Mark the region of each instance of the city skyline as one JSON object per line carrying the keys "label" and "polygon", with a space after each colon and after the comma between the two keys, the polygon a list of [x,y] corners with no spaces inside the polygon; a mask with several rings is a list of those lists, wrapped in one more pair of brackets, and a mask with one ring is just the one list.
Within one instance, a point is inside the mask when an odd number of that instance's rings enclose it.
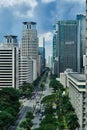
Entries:
{"label": "city skyline", "polygon": [[5,130],[87,130],[87,0],[37,0],[0,0],[0,57],[0,129]]}
{"label": "city skyline", "polygon": [[[18,0],[20,1],[14,0],[4,0],[2,1],[0,0],[0,18],[1,16],[0,23],[0,42],[4,41],[3,40],[3,36],[9,34],[17,35],[19,43],[21,43],[22,25],[23,27],[22,22],[27,21],[33,21],[37,22],[37,25],[38,35],[41,36],[45,37],[46,45],[46,57],[52,54],[52,46],[53,26],[56,22],[56,20],[65,20],[74,19],[76,18],[76,14],[83,13],[85,13],[85,0],[81,1],[77,0],[73,0],[73,2],[69,0],[37,0],[39,1],[35,0]],[[47,52],[48,48],[49,46],[49,52]],[[79,5],[79,10],[78,8]],[[68,12],[68,16],[67,14]]]}

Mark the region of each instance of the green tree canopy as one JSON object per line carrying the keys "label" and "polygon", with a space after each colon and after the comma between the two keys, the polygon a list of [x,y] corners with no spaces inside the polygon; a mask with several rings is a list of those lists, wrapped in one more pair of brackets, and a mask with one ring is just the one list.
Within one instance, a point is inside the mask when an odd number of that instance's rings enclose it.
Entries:
{"label": "green tree canopy", "polygon": [[3,128],[5,128],[9,123],[9,125],[13,122],[19,111],[20,104],[19,101],[20,94],[19,91],[14,88],[1,88],[0,91],[0,127],[1,125],[0,129],[2,127],[2,130],[3,130]]}
{"label": "green tree canopy", "polygon": [[2,128],[2,129],[8,125],[10,123],[11,123],[14,118],[11,114],[5,111],[1,111],[3,112],[0,112],[0,128]]}
{"label": "green tree canopy", "polygon": [[67,125],[70,130],[75,130],[75,129],[80,127],[78,121],[77,115],[73,112],[69,113],[68,113],[66,117]]}
{"label": "green tree canopy", "polygon": [[25,82],[24,82],[22,86],[20,86],[20,88],[21,96],[30,97],[32,92],[33,92],[34,88],[33,84]]}
{"label": "green tree canopy", "polygon": [[51,105],[52,107],[52,105],[56,99],[56,95],[54,94],[50,95],[49,95],[43,98],[42,101],[43,104],[49,106],[47,105]]}

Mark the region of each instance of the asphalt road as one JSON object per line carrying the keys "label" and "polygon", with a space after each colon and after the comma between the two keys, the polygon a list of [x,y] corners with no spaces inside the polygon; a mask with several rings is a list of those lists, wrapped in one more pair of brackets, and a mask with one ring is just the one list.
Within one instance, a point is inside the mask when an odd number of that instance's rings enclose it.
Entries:
{"label": "asphalt road", "polygon": [[[39,125],[42,119],[44,118],[41,114],[41,113],[44,109],[42,105],[43,104],[39,104],[40,106],[40,112],[39,112],[35,114],[35,118],[33,120],[33,125],[32,130],[39,127]],[[44,97],[48,95],[52,94],[53,91],[52,88],[49,88],[49,84],[50,80],[48,75],[45,86],[45,89],[42,93],[41,91],[42,95],[39,100],[39,103],[40,103],[43,98]]]}
{"label": "asphalt road", "polygon": [[48,75],[45,86],[45,90],[42,92],[40,89],[40,87],[43,77],[42,77],[41,81],[40,81],[38,86],[36,90],[35,89],[36,93],[30,100],[25,100],[24,104],[23,102],[23,107],[21,109],[19,113],[19,115],[13,127],[12,125],[9,130],[17,130],[21,122],[25,117],[27,112],[29,111],[33,111],[34,110],[35,119],[34,117],[33,121],[33,125],[34,124],[32,128],[32,130],[35,128],[39,127],[39,125],[41,121],[40,118],[41,120],[40,112],[36,113],[36,112],[39,108],[41,112],[41,109],[43,109],[41,105],[41,101],[43,97],[51,94],[52,93],[52,89],[48,87],[50,86],[49,85],[50,79],[49,81],[49,77]]}
{"label": "asphalt road", "polygon": [[17,130],[19,126],[19,125],[21,122],[25,117],[27,112],[29,111],[33,111],[33,103],[35,103],[31,101],[33,100],[27,100],[22,104],[24,105],[21,110],[20,109],[19,115],[13,127],[12,125],[9,129],[10,130]]}

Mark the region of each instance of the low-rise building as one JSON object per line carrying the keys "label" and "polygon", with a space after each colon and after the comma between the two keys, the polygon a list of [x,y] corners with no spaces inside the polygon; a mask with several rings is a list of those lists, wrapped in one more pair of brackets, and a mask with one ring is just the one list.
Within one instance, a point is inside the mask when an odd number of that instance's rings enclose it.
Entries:
{"label": "low-rise building", "polygon": [[69,84],[68,88],[69,86],[69,94],[70,100],[72,104],[73,108],[74,108],[77,115],[80,126],[79,130],[86,130],[86,125],[85,127],[86,123],[85,120],[86,122],[86,109],[85,111],[86,105],[85,103],[86,99],[86,90],[85,86],[86,84],[85,79],[86,81],[85,76],[84,74],[73,73],[69,73],[67,76],[68,78]]}
{"label": "low-rise building", "polygon": [[[68,78],[67,77],[68,73],[72,73],[72,70],[72,69],[69,68],[65,70],[64,73],[60,73],[60,82],[64,87],[68,87]],[[73,72],[73,73],[77,73],[75,72]]]}

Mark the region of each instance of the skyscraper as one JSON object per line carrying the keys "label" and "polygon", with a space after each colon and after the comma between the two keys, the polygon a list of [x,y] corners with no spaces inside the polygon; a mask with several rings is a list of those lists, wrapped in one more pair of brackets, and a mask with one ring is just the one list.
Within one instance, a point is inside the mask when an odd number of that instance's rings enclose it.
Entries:
{"label": "skyscraper", "polygon": [[[31,78],[32,76],[34,81],[37,77],[37,65],[38,51],[38,42],[37,33],[36,26],[36,22],[23,22],[23,31],[22,38],[21,53],[22,58],[23,57],[27,57],[29,61],[30,60],[31,61],[32,59],[32,62],[33,66],[32,64],[33,68],[34,69],[31,68],[28,70],[32,70]],[[30,67],[31,67],[31,65],[29,66]]]}
{"label": "skyscraper", "polygon": [[5,36],[5,43],[1,43],[0,46],[0,87],[11,87],[18,88],[19,86],[19,70],[18,61],[19,63],[18,58],[18,47],[17,36],[10,35],[6,35],[8,36]]}
{"label": "skyscraper", "polygon": [[70,68],[74,70],[72,71],[77,71],[77,64],[78,60],[77,62],[78,45],[77,37],[78,35],[77,36],[78,32],[78,22],[75,20],[70,20],[66,21],[58,21],[57,25],[58,24],[57,38],[58,37],[57,43],[58,49],[57,47],[58,53],[57,51],[58,55],[57,53],[58,57],[58,76],[60,72],[64,72],[67,68]]}
{"label": "skyscraper", "polygon": [[56,56],[56,34],[54,34],[53,37],[53,62],[55,60]]}
{"label": "skyscraper", "polygon": [[85,32],[86,20],[86,16],[82,14],[78,14],[77,16],[78,26],[78,39],[79,47],[79,51],[78,56],[79,54],[78,59],[79,62],[78,63],[78,72],[83,72],[84,71],[83,62],[83,56],[85,53]]}
{"label": "skyscraper", "polygon": [[39,37],[39,45],[38,52],[39,50],[39,55],[41,55],[41,72],[43,72],[45,67],[45,38],[41,37]]}
{"label": "skyscraper", "polygon": [[52,73],[54,74],[58,74],[58,59],[57,61],[58,57],[57,59],[58,54],[56,53],[58,53],[57,50],[58,47],[57,42],[57,30],[58,32],[57,27],[55,24],[53,27],[54,29],[53,33],[54,31],[53,38],[53,56],[52,61],[53,59],[52,68]]}
{"label": "skyscraper", "polygon": [[37,60],[38,52],[38,42],[37,33],[36,26],[36,22],[23,22],[23,27],[22,42],[22,56],[27,56],[28,58],[35,59]]}

